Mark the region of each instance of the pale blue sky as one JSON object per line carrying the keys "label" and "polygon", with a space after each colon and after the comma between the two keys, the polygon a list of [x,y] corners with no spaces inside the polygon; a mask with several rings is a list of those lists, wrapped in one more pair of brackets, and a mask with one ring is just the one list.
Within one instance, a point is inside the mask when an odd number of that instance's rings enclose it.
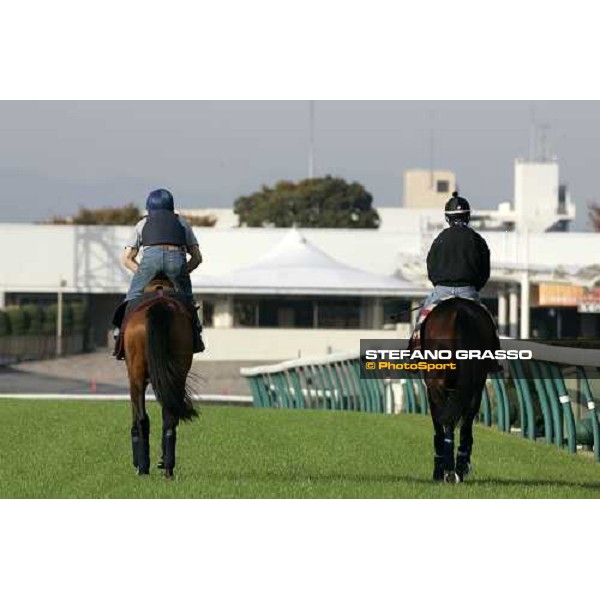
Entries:
{"label": "pale blue sky", "polygon": [[[280,179],[299,180],[307,175],[308,103],[291,101],[173,102],[54,102],[34,101],[26,102],[0,102],[0,202],[3,221],[29,221],[76,213],[78,207],[114,206],[132,201],[142,206],[149,189],[164,186],[173,192],[179,207],[229,207],[239,195],[251,193],[264,184],[271,185]],[[514,158],[528,155],[532,105],[537,122],[549,124],[548,139],[550,149],[558,155],[562,180],[568,184],[578,209],[577,230],[587,227],[586,204],[599,198],[597,168],[600,163],[600,102],[413,101],[405,102],[320,101],[316,103],[315,142],[316,175],[331,174],[360,182],[373,194],[376,206],[401,206],[403,169],[430,165],[430,128],[435,130],[434,166],[456,171],[461,191],[475,207],[488,208],[512,197]]]}

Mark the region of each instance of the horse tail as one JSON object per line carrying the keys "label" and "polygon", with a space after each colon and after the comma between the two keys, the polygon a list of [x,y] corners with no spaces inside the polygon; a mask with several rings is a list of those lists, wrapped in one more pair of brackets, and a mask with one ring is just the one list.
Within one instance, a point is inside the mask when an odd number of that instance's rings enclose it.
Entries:
{"label": "horse tail", "polygon": [[187,370],[178,360],[178,356],[172,334],[175,311],[167,304],[163,302],[157,302],[149,307],[146,314],[147,344],[147,356],[150,380],[158,402],[182,420],[190,420],[199,415],[193,405],[190,391],[186,383],[187,377]]}
{"label": "horse tail", "polygon": [[[471,406],[476,385],[478,361],[474,359],[463,359],[457,361],[458,372],[457,385],[458,407],[464,409]],[[457,311],[455,324],[456,330],[456,350],[470,350],[478,347],[478,340],[480,335],[477,329],[477,324],[473,316],[463,311],[459,308]]]}

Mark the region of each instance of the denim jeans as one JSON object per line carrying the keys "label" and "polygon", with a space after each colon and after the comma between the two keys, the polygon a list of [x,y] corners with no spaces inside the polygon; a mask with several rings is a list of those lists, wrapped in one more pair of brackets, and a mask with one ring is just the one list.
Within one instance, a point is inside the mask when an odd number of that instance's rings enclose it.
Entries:
{"label": "denim jeans", "polygon": [[416,321],[418,324],[423,308],[431,304],[449,296],[460,297],[479,301],[480,297],[479,292],[472,286],[461,286],[455,287],[439,285],[436,285],[431,293],[424,300],[418,313]]}
{"label": "denim jeans", "polygon": [[173,284],[177,291],[187,296],[193,304],[194,300],[190,278],[187,268],[186,254],[181,251],[173,251],[155,247],[146,247],[141,262],[133,277],[126,297],[126,301],[139,297],[143,294],[145,288],[159,272],[163,272]]}

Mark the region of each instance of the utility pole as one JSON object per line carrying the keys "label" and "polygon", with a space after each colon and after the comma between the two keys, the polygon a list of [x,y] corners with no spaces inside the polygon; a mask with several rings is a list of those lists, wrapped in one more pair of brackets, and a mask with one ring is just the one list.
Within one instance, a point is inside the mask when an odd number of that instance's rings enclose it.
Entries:
{"label": "utility pole", "polygon": [[315,117],[314,102],[312,99],[309,103],[309,142],[308,165],[308,178],[313,180],[314,176],[314,127]]}
{"label": "utility pole", "polygon": [[430,188],[432,191],[434,187],[434,183],[435,155],[435,115],[432,109],[429,113],[430,124],[429,139],[429,149],[430,183]]}
{"label": "utility pole", "polygon": [[535,105],[533,102],[530,107],[530,119],[529,154],[529,162],[534,162],[537,158],[536,143],[537,133],[536,128],[535,109]]}
{"label": "utility pole", "polygon": [[63,289],[66,285],[66,281],[61,277],[59,284],[57,295],[57,307],[56,330],[56,352],[57,358],[61,356],[63,352]]}

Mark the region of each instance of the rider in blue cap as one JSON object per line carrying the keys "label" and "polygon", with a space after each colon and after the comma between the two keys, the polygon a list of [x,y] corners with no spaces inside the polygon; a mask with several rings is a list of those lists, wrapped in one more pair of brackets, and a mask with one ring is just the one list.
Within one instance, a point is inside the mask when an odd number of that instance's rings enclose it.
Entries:
{"label": "rider in blue cap", "polygon": [[[204,345],[201,335],[202,328],[197,313],[189,274],[201,264],[202,258],[197,240],[189,223],[174,211],[174,202],[172,194],[167,189],[158,189],[151,192],[147,199],[146,206],[148,214],[136,224],[134,233],[125,249],[122,260],[124,266],[134,273],[126,299],[128,301],[142,296],[145,288],[159,272],[164,273],[173,284],[176,290],[186,296],[190,304],[194,322],[194,352],[204,352]],[[141,262],[135,260],[141,248],[143,252]],[[189,261],[186,254],[190,255]]]}

